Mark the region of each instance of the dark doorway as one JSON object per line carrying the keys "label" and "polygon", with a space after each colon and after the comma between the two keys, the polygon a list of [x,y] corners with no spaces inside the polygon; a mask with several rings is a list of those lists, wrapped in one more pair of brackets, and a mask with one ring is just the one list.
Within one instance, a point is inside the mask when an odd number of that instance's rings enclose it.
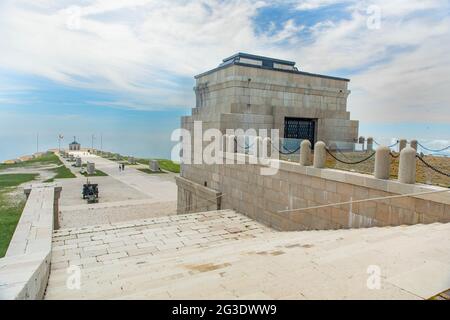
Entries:
{"label": "dark doorway", "polygon": [[284,134],[284,138],[299,139],[303,139],[301,140],[308,139],[313,146],[315,142],[315,119],[295,118],[285,118]]}

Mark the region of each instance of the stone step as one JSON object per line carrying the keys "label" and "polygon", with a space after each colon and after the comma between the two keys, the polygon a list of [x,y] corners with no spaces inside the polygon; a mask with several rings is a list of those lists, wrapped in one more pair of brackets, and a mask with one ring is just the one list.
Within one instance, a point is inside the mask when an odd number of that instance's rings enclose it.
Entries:
{"label": "stone step", "polygon": [[[95,232],[107,231],[119,228],[129,228],[143,226],[148,226],[156,224],[173,223],[175,222],[180,223],[188,221],[194,221],[200,217],[213,217],[218,214],[227,217],[235,217],[236,213],[232,210],[218,210],[204,213],[195,213],[180,215],[176,215],[159,217],[136,220],[125,222],[127,223],[122,222],[100,225],[89,226],[77,228],[71,228],[59,229],[54,231],[54,236],[56,237],[82,233]],[[238,217],[243,220],[247,220],[252,222],[254,221],[242,215]]]}
{"label": "stone step", "polygon": [[[260,246],[262,241],[267,238],[262,238],[260,239],[251,239],[239,240],[232,244],[228,241],[215,246],[198,247],[185,247],[177,251],[172,251],[161,252],[157,255],[144,255],[136,257],[130,257],[114,264],[100,265],[83,269],[83,276],[89,279],[110,278],[109,273],[118,273],[118,271],[124,271],[124,273],[120,273],[121,277],[136,270],[140,270],[144,267],[148,267],[154,265],[168,264],[175,263],[182,260],[185,257],[193,256],[197,260],[201,258],[207,248],[214,248],[214,251],[219,258],[222,253],[229,251],[234,252],[237,248],[240,250],[256,245]],[[65,269],[63,270],[53,270],[51,280],[53,284],[59,283],[64,284],[67,277]]]}
{"label": "stone step", "polygon": [[[212,251],[204,251],[212,248],[198,248],[194,250],[185,249],[176,255],[172,254],[162,254],[158,256],[148,256],[141,259],[132,259],[122,263],[93,268],[83,271],[83,279],[90,282],[83,288],[89,292],[99,286],[108,287],[113,286],[122,281],[128,282],[134,280],[141,283],[140,277],[144,276],[148,280],[155,281],[159,279],[165,279],[182,271],[173,267],[183,263],[195,264],[206,259],[219,261],[222,255],[227,254],[227,252],[234,252],[244,247],[242,242],[248,242],[247,247],[253,241],[249,240],[245,241],[243,240],[236,246],[232,246],[225,250],[221,247],[217,247]],[[66,272],[61,272],[57,275],[53,273],[50,279],[48,292],[53,294],[47,294],[48,299],[57,292],[66,291],[65,287],[65,283],[67,276]],[[190,272],[184,270],[185,274]],[[105,288],[106,292],[110,290]]]}
{"label": "stone step", "polygon": [[[351,233],[346,230],[337,230],[339,231],[318,232],[312,231],[268,234],[264,234],[263,239],[266,241],[270,241],[274,239],[280,240],[285,239],[289,242],[293,243],[287,244],[291,246],[300,245],[293,242],[297,241],[307,241],[312,238],[317,242],[332,240],[337,240],[334,242],[330,243],[328,250],[334,249],[337,247],[344,247],[348,242],[352,242],[354,238],[358,238],[361,237],[359,230],[351,230]],[[371,233],[367,234],[364,234],[364,241],[362,244],[358,244],[358,247],[368,245],[365,243],[375,242],[379,239],[384,237],[388,234],[392,234],[396,237],[398,227],[394,228],[386,228],[386,230],[373,228],[371,231],[380,233],[377,237],[371,236]],[[146,259],[146,254],[135,258],[131,257],[124,259],[123,264],[128,265],[148,260],[154,260],[154,255],[150,255]],[[98,272],[102,272],[104,266],[96,266],[98,267],[89,268],[84,272],[88,273],[92,273],[96,270],[101,270]],[[340,240],[339,235],[345,234],[347,238]],[[176,252],[172,250],[168,250],[169,256]],[[164,251],[158,253],[162,259],[164,255]],[[195,251],[198,246],[193,246],[190,251]],[[228,242],[218,243],[216,245],[226,245]],[[58,271],[54,271],[54,275],[58,274]],[[302,245],[308,246],[307,242]],[[263,241],[261,240],[256,240],[256,242]],[[203,250],[202,246],[199,250]],[[64,273],[63,269],[60,273]],[[183,253],[189,251],[183,251]]]}
{"label": "stone step", "polygon": [[[97,282],[84,287],[84,292],[80,295],[74,295],[61,290],[55,295],[59,298],[68,298],[72,297],[83,298],[115,298],[124,296],[131,298],[142,297],[153,298],[172,298],[167,292],[176,292],[180,295],[184,294],[189,298],[189,292],[198,285],[202,285],[202,291],[207,297],[217,289],[217,281],[226,277],[220,274],[220,268],[214,270],[214,266],[229,265],[240,262],[240,256],[246,251],[251,249],[256,250],[268,247],[263,244],[254,240],[241,241],[237,247],[229,248],[220,248],[220,251],[209,248],[200,254],[194,251],[185,255],[174,266],[170,259],[164,261],[159,259],[153,265],[146,265],[138,272],[126,274],[126,270],[117,269],[116,272],[122,276],[118,278],[113,277],[114,272],[109,271],[103,282]],[[186,269],[180,268],[180,264],[194,263],[198,266],[202,266],[202,262],[212,261],[216,263],[206,272],[193,273]],[[346,254],[341,257],[351,262],[353,256],[364,253],[363,251],[357,252],[351,250],[347,247]],[[377,248],[383,248],[390,243],[398,243],[395,237],[377,244]],[[285,243],[281,240],[272,244],[272,249]],[[223,288],[220,297],[228,295]],[[366,248],[365,252],[370,252],[373,248]],[[255,258],[267,256],[255,254]],[[309,252],[315,249],[308,248]],[[195,295],[196,299],[202,296]],[[259,291],[255,286],[254,291]],[[256,278],[250,281],[256,282]],[[299,240],[294,238],[288,240]],[[52,298],[51,294],[47,298]],[[106,280],[109,276],[110,281]]]}
{"label": "stone step", "polygon": [[[90,284],[84,287],[85,294],[80,297],[85,298],[96,297],[98,290],[105,292],[101,298],[113,298],[117,292],[117,287],[121,287],[120,294],[133,294],[131,291],[149,287],[150,283],[152,289],[158,284],[163,284],[175,277],[186,277],[190,275],[189,271],[173,266],[182,263],[186,264],[201,265],[203,261],[215,261],[216,266],[221,264],[221,257],[227,257],[224,263],[234,262],[244,252],[252,250],[260,250],[266,248],[260,239],[241,240],[233,246],[225,244],[213,251],[200,248],[185,249],[181,254],[183,258],[175,257],[171,254],[162,254],[157,257],[152,256],[125,262],[120,264],[95,268],[95,270],[87,270],[83,276]],[[379,243],[369,244],[354,244],[344,245],[337,249],[333,248],[332,256],[327,259],[318,261],[324,262],[335,259],[348,257],[349,254],[364,253],[383,246]],[[306,233],[311,236],[320,234],[316,232],[299,232],[286,234],[280,233],[269,236],[273,241],[269,248],[287,246],[291,249],[292,241],[299,241]],[[319,250],[311,247],[307,250],[311,256],[318,256],[331,248]],[[48,299],[68,291],[63,287],[59,289],[53,289],[52,294],[48,294]],[[357,229],[349,232],[342,230],[333,234],[344,234],[359,233]],[[50,286],[56,285],[56,277],[52,274]],[[65,284],[66,274],[61,274],[61,284]],[[387,240],[394,241],[398,244],[398,240],[394,237]],[[397,228],[386,228],[395,232]],[[331,244],[335,242],[328,237],[328,240]],[[237,257],[231,258],[237,253]],[[401,237],[400,233],[397,238]]]}
{"label": "stone step", "polygon": [[[381,254],[388,248],[395,253],[385,265],[389,270],[400,271],[393,258],[399,254],[402,269],[409,259],[419,266],[423,262],[415,250],[418,246],[442,257],[444,264],[447,252],[439,253],[435,243],[448,237],[449,227],[440,224],[352,229],[301,231],[293,232],[276,232],[230,209],[212,212],[155,218],[124,223],[60,230],[54,233],[52,267],[62,261],[75,250],[86,254],[86,241],[94,249],[102,246],[114,251],[112,244],[117,239],[132,239],[143,245],[143,249],[158,245],[163,241],[178,241],[180,233],[186,232],[185,241],[181,247],[161,246],[158,251],[139,251],[139,255],[121,255],[110,261],[97,262],[98,256],[95,263],[82,265],[82,291],[71,291],[66,288],[67,274],[65,268],[51,270],[46,299],[81,298],[85,299],[144,298],[155,298],[192,297],[189,293],[193,286],[200,285],[209,287],[196,293],[195,298],[205,297],[232,298],[242,297],[271,298],[255,286],[276,262],[281,269],[292,267],[292,261],[296,261],[295,266],[290,272],[307,267],[307,272],[315,273],[319,267],[322,273],[331,272],[337,263],[348,267],[338,272],[351,276],[352,269]],[[253,286],[246,291],[238,280],[240,276]],[[221,287],[227,283],[240,288],[239,293]],[[77,249],[69,249],[72,242]],[[276,267],[269,275],[279,271]],[[209,239],[200,242],[194,239]],[[255,279],[250,270],[255,270]],[[269,281],[272,287],[278,285]],[[290,292],[298,299],[298,294]],[[217,230],[222,235],[216,236]],[[206,231],[202,235],[200,229]]]}

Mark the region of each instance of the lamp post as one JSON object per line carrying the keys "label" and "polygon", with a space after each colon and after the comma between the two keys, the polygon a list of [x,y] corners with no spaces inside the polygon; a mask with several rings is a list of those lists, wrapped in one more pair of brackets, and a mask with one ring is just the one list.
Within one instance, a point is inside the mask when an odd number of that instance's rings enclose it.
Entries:
{"label": "lamp post", "polygon": [[92,134],[91,139],[91,150],[93,154],[94,151],[94,142],[95,136],[96,135]]}

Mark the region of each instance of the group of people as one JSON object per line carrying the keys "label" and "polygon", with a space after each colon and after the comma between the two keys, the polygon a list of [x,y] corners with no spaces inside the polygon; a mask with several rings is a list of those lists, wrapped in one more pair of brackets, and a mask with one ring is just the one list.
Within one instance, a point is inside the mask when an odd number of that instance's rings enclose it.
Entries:
{"label": "group of people", "polygon": [[119,166],[119,171],[124,171],[125,169],[125,164],[124,163],[120,163]]}

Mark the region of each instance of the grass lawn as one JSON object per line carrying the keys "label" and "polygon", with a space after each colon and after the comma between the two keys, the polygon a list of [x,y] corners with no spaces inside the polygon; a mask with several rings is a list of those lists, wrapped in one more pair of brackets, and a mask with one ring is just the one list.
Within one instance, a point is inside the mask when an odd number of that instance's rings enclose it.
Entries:
{"label": "grass lawn", "polygon": [[75,178],[77,177],[68,169],[68,168],[63,165],[51,170],[57,174],[54,177],[43,182],[52,182],[56,179]]}
{"label": "grass lawn", "polygon": [[[153,160],[157,160],[161,169],[167,171],[175,173],[180,173],[180,164],[179,164],[167,159],[151,159]],[[125,157],[119,154],[119,158],[113,157],[111,157],[111,153],[104,153],[99,155],[101,156],[108,159],[109,160],[117,162],[124,162],[128,165],[130,166],[130,164],[128,164],[128,157]],[[149,159],[139,158],[135,158],[138,165],[139,164],[149,165]],[[147,171],[142,171],[145,172]]]}
{"label": "grass lawn", "polygon": [[6,253],[8,246],[25,205],[25,198],[24,198],[18,202],[12,202],[8,194],[13,191],[20,184],[34,180],[39,174],[4,174],[0,176],[0,257],[3,257]]}
{"label": "grass lawn", "polygon": [[81,174],[86,177],[103,176],[109,176],[106,173],[100,170],[96,169],[94,174],[89,175],[88,173],[87,175],[87,171],[86,171],[82,173]]}
{"label": "grass lawn", "polygon": [[15,187],[23,183],[34,180],[38,175],[39,174],[30,173],[28,174],[1,174],[0,177],[0,192],[10,191],[7,188]]}
{"label": "grass lawn", "polygon": [[146,169],[139,168],[141,169],[137,169],[140,171],[148,174],[166,174],[166,172],[162,171],[155,172],[150,170],[151,169],[144,168]]}
{"label": "grass lawn", "polygon": [[159,163],[161,169],[175,173],[180,173],[180,164],[174,162],[170,160],[164,159],[157,159]]}
{"label": "grass lawn", "polygon": [[27,167],[35,165],[49,165],[54,164],[58,165],[58,166],[63,164],[60,160],[57,155],[52,152],[48,152],[40,157],[26,161],[21,162],[13,164],[0,164],[0,170],[5,169],[12,168],[16,168]]}
{"label": "grass lawn", "polygon": [[[157,160],[161,169],[167,171],[175,173],[179,173],[180,171],[180,165],[170,160],[164,159],[154,159]],[[149,159],[137,159],[137,162],[142,164],[149,165]]]}

